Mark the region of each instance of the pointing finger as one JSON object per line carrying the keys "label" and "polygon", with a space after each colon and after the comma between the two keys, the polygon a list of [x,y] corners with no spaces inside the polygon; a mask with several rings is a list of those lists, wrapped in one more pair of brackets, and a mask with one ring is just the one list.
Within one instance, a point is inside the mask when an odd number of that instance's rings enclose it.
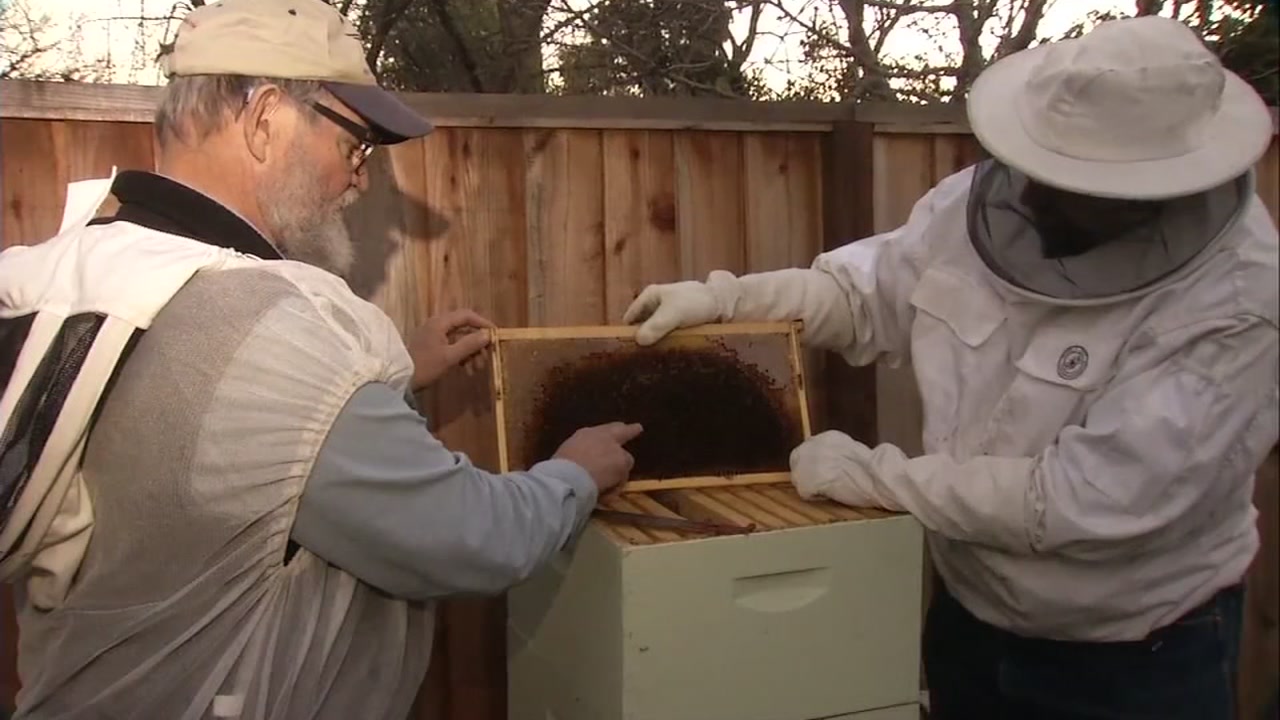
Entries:
{"label": "pointing finger", "polygon": [[620,423],[615,423],[605,427],[610,435],[621,445],[623,445],[639,436],[643,431],[643,427],[637,423],[628,424]]}

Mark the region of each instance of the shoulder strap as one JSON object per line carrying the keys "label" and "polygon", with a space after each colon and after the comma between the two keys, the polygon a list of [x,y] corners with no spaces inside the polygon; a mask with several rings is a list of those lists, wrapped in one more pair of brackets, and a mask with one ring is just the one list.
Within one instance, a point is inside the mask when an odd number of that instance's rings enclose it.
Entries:
{"label": "shoulder strap", "polygon": [[110,195],[118,169],[114,165],[108,178],[96,178],[73,182],[68,184],[59,234],[73,228],[87,226]]}
{"label": "shoulder strap", "polygon": [[[92,511],[79,469],[94,411],[136,328],[116,317],[89,312],[65,316],[65,308],[34,307],[26,314],[0,319],[0,357],[7,365],[0,372],[7,379],[0,400],[0,581],[10,581],[21,575],[29,575],[28,596],[37,607],[52,607],[63,599],[87,546],[92,526]],[[109,195],[116,167],[109,178],[69,183],[59,235],[87,225]]]}

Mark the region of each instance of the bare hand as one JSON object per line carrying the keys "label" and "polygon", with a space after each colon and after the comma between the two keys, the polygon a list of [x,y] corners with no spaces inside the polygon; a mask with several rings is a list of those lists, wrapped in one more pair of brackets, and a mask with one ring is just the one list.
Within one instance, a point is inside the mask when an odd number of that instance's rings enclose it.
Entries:
{"label": "bare hand", "polygon": [[634,464],[634,457],[623,448],[624,444],[639,436],[642,431],[641,425],[617,422],[580,429],[560,446],[554,457],[574,462],[584,468],[595,482],[601,495],[627,479]]}
{"label": "bare hand", "polygon": [[413,390],[417,392],[432,384],[452,368],[478,358],[480,353],[490,344],[490,333],[486,330],[494,327],[493,323],[472,310],[458,309],[432,317],[413,333],[407,347],[414,364]]}

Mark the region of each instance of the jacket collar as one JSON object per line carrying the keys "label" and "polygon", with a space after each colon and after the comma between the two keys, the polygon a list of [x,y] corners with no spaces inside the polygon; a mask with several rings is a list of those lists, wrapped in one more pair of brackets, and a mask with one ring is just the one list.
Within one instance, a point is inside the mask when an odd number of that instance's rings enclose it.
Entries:
{"label": "jacket collar", "polygon": [[283,259],[282,255],[255,227],[234,211],[200,192],[169,178],[150,172],[127,170],[119,173],[112,185],[112,194],[120,201],[120,207],[114,215],[95,219],[89,224],[97,225],[120,221],[230,249],[267,260]]}

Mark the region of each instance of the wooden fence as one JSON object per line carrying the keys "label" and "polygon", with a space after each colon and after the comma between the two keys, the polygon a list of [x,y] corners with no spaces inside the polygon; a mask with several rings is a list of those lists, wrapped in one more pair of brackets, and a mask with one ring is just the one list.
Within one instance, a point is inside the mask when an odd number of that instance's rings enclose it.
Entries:
{"label": "wooden fence", "polygon": [[[403,330],[448,307],[471,306],[503,326],[618,322],[631,299],[646,283],[703,278],[714,268],[745,272],[806,265],[817,252],[901,223],[914,202],[938,179],[971,163],[979,151],[958,110],[809,104],[412,94],[407,100],[434,119],[439,129],[425,140],[404,143],[371,159],[371,190],[357,203],[351,223],[362,248],[351,286],[383,307]],[[153,88],[0,82],[1,245],[39,242],[56,231],[67,181],[107,174],[109,167],[150,169],[156,159],[149,120],[158,92]],[[494,720],[505,717],[504,611],[501,599],[444,602],[433,664],[415,718]],[[919,405],[909,373],[859,368],[811,357],[815,427],[838,427],[864,439],[894,441],[915,452],[919,447]],[[494,467],[495,454],[487,383],[458,373],[423,401],[432,426],[447,444],[468,453],[481,466]],[[1269,539],[1251,595],[1250,633],[1270,644],[1249,643],[1250,671],[1243,683],[1251,698],[1275,683],[1275,530],[1275,477],[1258,485]],[[1278,203],[1276,146],[1260,166],[1261,193],[1275,213]],[[13,679],[12,652],[0,653],[0,700]],[[11,611],[5,611],[4,637],[12,643]]]}

